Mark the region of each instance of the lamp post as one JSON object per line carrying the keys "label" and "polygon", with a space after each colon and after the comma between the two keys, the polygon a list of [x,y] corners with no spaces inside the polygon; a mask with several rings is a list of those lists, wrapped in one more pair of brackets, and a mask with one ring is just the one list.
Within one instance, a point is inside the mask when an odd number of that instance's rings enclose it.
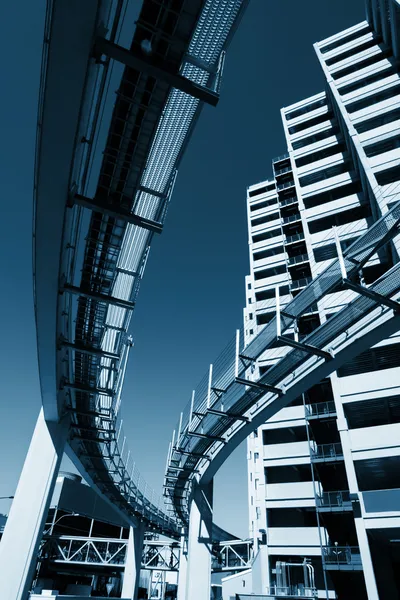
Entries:
{"label": "lamp post", "polygon": [[72,512],[60,516],[57,520],[53,522],[49,528],[45,531],[43,532],[43,536],[47,535],[49,532],[53,533],[54,526],[62,520],[63,518],[73,516],[79,516],[79,513],[73,512]]}

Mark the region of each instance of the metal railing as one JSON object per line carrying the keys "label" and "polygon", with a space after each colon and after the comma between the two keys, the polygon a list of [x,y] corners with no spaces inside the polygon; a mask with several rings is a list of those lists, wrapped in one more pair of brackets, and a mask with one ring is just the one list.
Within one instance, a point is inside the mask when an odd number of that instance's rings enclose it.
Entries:
{"label": "metal railing", "polygon": [[302,232],[300,233],[299,233],[291,235],[286,235],[286,239],[284,241],[285,244],[289,244],[297,241],[301,241],[304,240],[304,233]]}
{"label": "metal railing", "polygon": [[285,173],[293,171],[292,170],[291,164],[290,166],[281,168],[274,168],[274,169],[275,176],[281,175]]}
{"label": "metal railing", "polygon": [[326,508],[351,508],[350,492],[347,490],[343,491],[337,491],[323,492],[316,496],[316,501],[317,507]]}
{"label": "metal railing", "polygon": [[306,404],[305,407],[306,418],[308,419],[325,417],[329,415],[336,415],[336,407],[334,401],[327,401],[325,402],[321,402],[309,404]]}
{"label": "metal railing", "polygon": [[276,186],[278,191],[292,187],[296,186],[294,180],[291,181],[282,183],[277,183]]}
{"label": "metal railing", "polygon": [[291,289],[297,289],[306,287],[312,281],[312,277],[304,277],[304,278],[293,280],[290,284]]}
{"label": "metal railing", "polygon": [[316,461],[328,461],[332,460],[343,459],[343,452],[342,447],[340,442],[336,443],[323,444],[311,446],[311,460]]}
{"label": "metal railing", "polygon": [[322,546],[322,556],[325,568],[339,568],[344,566],[348,566],[362,568],[362,562],[359,547],[355,546]]}
{"label": "metal railing", "polygon": [[282,220],[283,224],[285,224],[292,223],[297,221],[301,221],[301,217],[300,213],[296,213],[296,214],[285,217],[284,216]]}
{"label": "metal railing", "polygon": [[297,196],[290,196],[290,197],[282,199],[279,200],[281,207],[290,205],[298,203],[298,199]]}
{"label": "metal railing", "polygon": [[309,261],[309,259],[308,254],[300,254],[300,255],[288,257],[288,261],[289,265],[293,265]]}
{"label": "metal railing", "polygon": [[[305,598],[318,598],[318,590],[315,588],[310,588],[303,585],[294,584],[287,586],[277,586],[271,585],[267,590],[269,596],[296,598],[297,600],[301,600]],[[264,598],[268,598],[265,595]]]}
{"label": "metal railing", "polygon": [[285,153],[281,155],[272,159],[272,162],[273,164],[281,161],[290,157],[289,153]]}

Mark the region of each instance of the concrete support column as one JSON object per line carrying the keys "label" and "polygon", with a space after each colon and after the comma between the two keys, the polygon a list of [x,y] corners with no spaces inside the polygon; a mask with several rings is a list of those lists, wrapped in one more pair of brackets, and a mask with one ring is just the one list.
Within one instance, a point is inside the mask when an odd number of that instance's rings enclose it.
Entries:
{"label": "concrete support column", "polygon": [[187,573],[186,600],[210,600],[211,578],[212,523],[213,491],[213,481],[206,486],[194,485],[190,509],[188,544],[188,556]]}
{"label": "concrete support column", "polygon": [[139,523],[137,527],[130,527],[126,558],[126,564],[123,577],[123,583],[121,595],[121,598],[128,600],[136,600],[138,592],[141,565],[145,528],[144,523]]}
{"label": "concrete support column", "polygon": [[354,518],[359,547],[363,567],[363,571],[367,593],[368,600],[380,600],[377,587],[373,565],[369,543],[369,542],[363,518]]}
{"label": "concrete support column", "polygon": [[20,478],[0,546],[0,596],[6,600],[26,600],[32,583],[40,542],[60,464],[68,434],[68,418],[61,423],[45,421],[43,409],[41,409]]}
{"label": "concrete support column", "polygon": [[186,600],[187,575],[188,553],[188,542],[187,538],[183,532],[182,534],[180,544],[179,572],[178,573],[178,581],[177,600]]}

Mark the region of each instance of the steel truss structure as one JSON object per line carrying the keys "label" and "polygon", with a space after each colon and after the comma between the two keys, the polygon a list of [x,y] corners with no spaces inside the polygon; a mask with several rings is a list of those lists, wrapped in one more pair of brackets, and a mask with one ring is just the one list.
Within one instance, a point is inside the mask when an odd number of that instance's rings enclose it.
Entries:
{"label": "steel truss structure", "polygon": [[[346,361],[400,329],[400,263],[395,264],[375,282],[367,287],[357,283],[362,269],[383,246],[395,241],[400,232],[400,184],[396,182],[387,189],[375,192],[375,196],[385,193],[395,205],[345,251],[337,244],[338,257],[281,311],[279,304],[279,288],[276,295],[276,316],[243,348],[243,331],[240,330],[213,364],[193,393],[191,401],[181,415],[170,446],[165,479],[165,492],[174,506],[178,517],[184,523],[188,522],[191,485],[194,479],[201,484],[210,482],[216,472],[237,445],[259,425]],[[332,292],[342,292],[344,306],[312,332],[299,341],[296,336],[297,320]],[[257,378],[258,360],[265,351],[278,343],[285,348],[265,373]],[[348,302],[348,289],[354,294]]]}
{"label": "steel truss structure", "polygon": [[[89,568],[107,568],[121,570],[125,568],[128,543],[128,539],[111,539],[62,535],[52,535],[45,539],[40,552],[39,560],[50,564],[68,566],[85,566]],[[214,572],[225,571],[240,571],[250,567],[253,557],[253,542],[249,540],[231,540],[215,544],[213,550],[213,561],[212,568]],[[152,540],[145,540],[142,553],[141,568],[152,571],[178,571],[179,565],[181,548],[178,542]]]}
{"label": "steel truss structure", "polygon": [[[98,0],[96,11],[87,6],[86,13],[73,4],[65,6],[62,0],[48,0],[39,111],[35,193],[35,294],[40,372],[45,417],[49,420],[70,419],[69,454],[86,479],[131,519],[145,520],[147,527],[177,538],[180,534],[180,526],[174,515],[165,510],[164,501],[149,488],[137,469],[127,445],[120,413],[122,385],[132,341],[127,333],[154,235],[162,230],[180,162],[204,102],[217,105],[226,49],[248,0],[144,0],[129,47],[120,44],[121,33],[127,29],[124,17],[129,0]],[[52,120],[61,91],[54,95],[60,69],[71,68],[67,57],[54,51],[61,34],[66,10],[70,19],[74,9],[77,35],[82,31],[83,56],[74,57],[80,69],[83,88],[74,89],[76,128],[74,142],[69,137],[71,160],[60,160],[67,189],[49,192],[50,153],[58,148],[66,148],[67,130],[60,131],[58,147],[52,137]],[[115,62],[123,67],[98,176],[93,173],[97,145],[108,100],[107,91]],[[58,293],[56,315],[48,311],[50,281],[57,282]],[[49,219],[49,205],[55,213],[53,198],[57,198],[57,218]],[[55,259],[49,269],[49,257],[57,256],[61,238],[59,269]],[[55,371],[53,365],[54,355],[51,339],[57,339]]]}

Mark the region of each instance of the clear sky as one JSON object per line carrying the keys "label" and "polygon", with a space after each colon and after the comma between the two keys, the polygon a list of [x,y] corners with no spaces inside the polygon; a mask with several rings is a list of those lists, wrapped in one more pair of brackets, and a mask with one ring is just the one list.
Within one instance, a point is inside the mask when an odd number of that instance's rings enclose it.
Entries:
{"label": "clear sky", "polygon": [[[244,278],[248,271],[247,227],[245,206],[246,186],[270,177],[272,158],[286,151],[279,108],[322,91],[324,80],[312,47],[313,43],[364,20],[364,0],[252,0],[228,52],[220,102],[217,108],[205,106],[181,166],[164,233],[154,241],[132,324],[135,346],[132,353],[124,393],[124,416],[130,447],[142,472],[152,486],[161,490],[167,447],[180,412],[211,362],[241,323],[244,301]],[[40,406],[32,293],[32,184],[37,103],[44,11],[44,0],[1,3],[0,15],[3,25],[0,43],[3,59],[1,69],[0,129],[2,142],[0,146],[0,259],[1,263],[0,328],[2,339],[2,367],[0,458],[0,497],[14,492]],[[238,535],[247,537],[246,450],[242,445],[217,474],[215,485],[215,512],[217,523]],[[8,503],[0,500],[0,513],[9,509]]]}

